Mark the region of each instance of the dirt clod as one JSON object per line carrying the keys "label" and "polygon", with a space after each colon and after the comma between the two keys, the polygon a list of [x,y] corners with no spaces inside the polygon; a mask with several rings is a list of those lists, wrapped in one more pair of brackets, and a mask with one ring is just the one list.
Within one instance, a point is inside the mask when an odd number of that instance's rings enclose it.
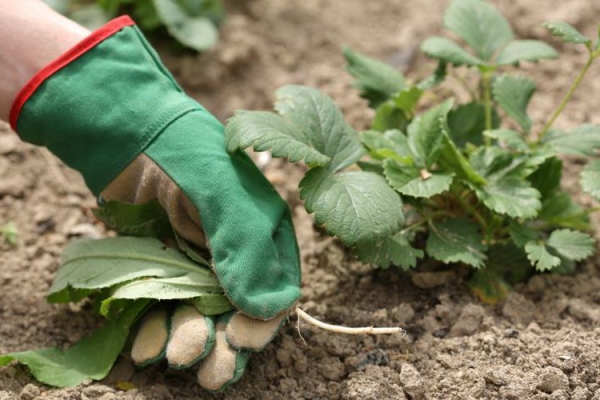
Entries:
{"label": "dirt clod", "polygon": [[423,380],[420,374],[416,368],[412,365],[408,363],[402,364],[400,375],[400,382],[402,383],[404,391],[410,398],[415,400],[423,398],[425,394],[425,385]]}
{"label": "dirt clod", "polygon": [[569,382],[568,378],[560,369],[553,367],[546,367],[541,375],[540,382],[536,388],[546,393],[553,393],[557,391],[562,390],[566,391],[569,387]]}
{"label": "dirt clod", "polygon": [[456,323],[452,327],[449,336],[453,337],[470,335],[478,330],[485,314],[485,310],[480,305],[472,304],[467,304],[462,311]]}

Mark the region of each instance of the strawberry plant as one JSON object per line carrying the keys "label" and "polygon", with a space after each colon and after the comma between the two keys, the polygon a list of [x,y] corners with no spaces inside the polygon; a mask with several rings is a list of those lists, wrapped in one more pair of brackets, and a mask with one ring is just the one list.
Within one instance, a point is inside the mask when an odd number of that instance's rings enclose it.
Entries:
{"label": "strawberry plant", "polygon": [[53,8],[90,29],[96,29],[118,15],[129,13],[144,32],[150,33],[166,27],[168,34],[184,46],[199,51],[208,50],[216,44],[219,35],[218,26],[224,21],[225,13],[221,0],[44,0]]}
{"label": "strawberry plant", "polygon": [[[565,42],[586,47],[589,60],[551,116],[534,124],[526,109],[537,86],[530,77],[514,73],[522,63],[556,58],[558,54],[549,44],[536,40],[516,40],[506,19],[489,3],[482,0],[453,0],[443,15],[444,27],[460,39],[460,43],[442,36],[424,40],[420,49],[439,63],[431,77],[412,83],[394,68],[346,47],[343,52],[356,87],[375,113],[370,129],[359,132],[352,128],[332,100],[317,89],[292,85],[277,90],[274,111],[238,111],[226,125],[226,144],[230,153],[251,147],[256,151],[270,150],[274,157],[283,157],[292,162],[305,162],[309,169],[300,183],[300,195],[308,212],[314,214],[315,221],[352,250],[361,261],[384,268],[394,265],[407,270],[415,267],[426,256],[443,264],[468,265],[470,286],[484,301],[497,302],[509,289],[509,285],[537,271],[568,272],[595,250],[588,215],[596,209],[584,209],[559,187],[563,170],[562,153],[582,157],[587,163],[580,176],[583,190],[600,199],[600,162],[596,156],[600,145],[600,128],[587,124],[568,131],[553,128],[553,123],[566,106],[593,61],[600,55],[600,45],[564,22],[545,23],[550,33]],[[460,79],[472,98],[460,104],[440,89],[449,76],[468,71],[469,79]],[[432,99],[440,101],[430,107]]]}

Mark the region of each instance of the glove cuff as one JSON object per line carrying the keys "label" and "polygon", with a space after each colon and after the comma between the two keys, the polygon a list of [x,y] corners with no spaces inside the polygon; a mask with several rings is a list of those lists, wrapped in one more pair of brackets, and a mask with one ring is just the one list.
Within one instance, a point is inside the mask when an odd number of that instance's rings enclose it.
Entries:
{"label": "glove cuff", "polygon": [[10,121],[12,127],[24,141],[46,147],[71,167],[81,172],[90,190],[97,195],[124,169],[173,121],[191,111],[200,111],[204,128],[221,130],[221,124],[198,104],[187,96],[161,62],[158,56],[129,17],[120,17],[110,22],[95,32],[36,74],[21,91],[14,102],[11,110]]}

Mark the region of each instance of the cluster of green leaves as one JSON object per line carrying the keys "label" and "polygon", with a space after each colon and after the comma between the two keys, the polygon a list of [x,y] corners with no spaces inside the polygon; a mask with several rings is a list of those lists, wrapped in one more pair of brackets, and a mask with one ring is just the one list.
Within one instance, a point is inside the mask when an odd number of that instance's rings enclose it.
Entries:
{"label": "cluster of green leaves", "polygon": [[[101,239],[82,239],[69,244],[62,253],[59,268],[47,299],[52,303],[78,302],[90,295],[95,301],[95,309],[107,320],[104,326],[66,350],[51,348],[0,355],[0,366],[15,360],[27,365],[36,379],[46,384],[60,387],[77,385],[88,379],[101,379],[106,376],[125,345],[130,329],[138,318],[157,301],[174,300],[183,300],[195,305],[198,310],[205,315],[218,315],[233,309],[208,263],[200,252],[175,234],[162,207],[156,202],[140,205],[133,205],[116,202],[105,202],[95,214],[109,226],[125,236]],[[174,242],[178,246],[168,247],[163,242]]]}
{"label": "cluster of green leaves", "polygon": [[[310,168],[300,183],[300,195],[308,212],[314,213],[316,222],[354,251],[361,260],[384,268],[394,265],[407,269],[415,267],[420,259],[427,256],[443,263],[458,263],[472,267],[471,285],[484,301],[496,302],[507,292],[510,282],[521,280],[536,270],[571,271],[576,263],[594,253],[594,242],[588,234],[590,212],[575,203],[560,187],[562,172],[561,154],[574,154],[587,160],[597,158],[600,145],[600,128],[587,125],[568,131],[549,129],[568,101],[598,52],[598,46],[564,22],[546,24],[551,33],[569,43],[584,44],[589,51],[589,61],[547,124],[536,135],[527,107],[537,85],[530,78],[508,73],[521,63],[556,58],[558,54],[551,46],[537,40],[514,40],[510,25],[491,4],[482,0],[453,0],[444,14],[444,26],[461,39],[461,44],[440,36],[423,41],[422,50],[440,63],[430,77],[413,84],[391,66],[346,48],[344,52],[348,71],[356,78],[355,86],[376,112],[370,129],[358,133],[346,123],[342,114],[330,98],[316,89],[298,86],[285,86],[276,92],[275,113],[258,111],[238,111],[226,126],[227,148],[232,152],[252,147],[257,151],[270,150],[275,157],[284,157],[293,162],[304,161]],[[463,105],[446,98],[421,113],[420,102],[426,92],[430,99],[438,96],[435,87],[465,68],[473,79],[461,80],[473,97]],[[584,169],[581,178],[583,190],[600,198],[600,160],[593,160]]]}
{"label": "cluster of green leaves", "polygon": [[208,50],[216,44],[219,36],[218,27],[223,21],[225,17],[225,12],[221,0],[44,0],[56,10],[82,24],[90,29],[96,29],[116,16],[122,14],[130,14],[144,32],[153,32],[164,27],[172,37],[184,46],[199,51]]}

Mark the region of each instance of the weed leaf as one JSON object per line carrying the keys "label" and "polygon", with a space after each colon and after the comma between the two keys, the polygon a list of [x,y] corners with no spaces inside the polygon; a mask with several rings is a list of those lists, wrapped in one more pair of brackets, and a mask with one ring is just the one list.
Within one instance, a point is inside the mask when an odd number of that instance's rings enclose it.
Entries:
{"label": "weed leaf", "polygon": [[390,186],[402,194],[419,198],[428,198],[441,193],[449,189],[453,179],[453,174],[443,173],[430,173],[425,170],[420,170],[417,168],[404,166],[392,159],[384,160],[384,174]]}
{"label": "weed leaf", "polygon": [[493,92],[494,98],[498,105],[512,118],[518,123],[525,132],[529,132],[532,122],[526,111],[529,102],[536,88],[535,82],[528,78],[509,75],[502,75],[493,83]]}
{"label": "weed leaf", "polygon": [[340,110],[328,96],[316,89],[312,88],[294,85],[286,85],[277,90],[275,108],[279,114],[302,129],[304,135],[312,146],[321,153],[331,158],[328,169],[335,172],[340,170],[354,163],[362,157],[365,151],[360,141],[358,134],[345,120]]}
{"label": "weed leaf", "polygon": [[191,274],[197,274],[197,279],[203,282],[203,286],[198,288],[197,296],[207,292],[212,293],[217,293],[222,291],[217,279],[208,268],[204,268],[175,249],[166,247],[159,240],[152,238],[122,237],[100,239],[84,239],[72,242],[64,250],[61,256],[60,266],[47,299],[51,302],[66,302],[71,301],[73,296],[79,298],[77,291],[82,290],[88,294],[90,290],[97,290],[110,287],[137,279],[153,277],[158,278],[179,277]]}
{"label": "weed leaf", "polygon": [[0,366],[3,366],[14,360],[26,365],[37,380],[48,385],[59,387],[75,386],[87,380],[92,379],[98,380],[103,378],[107,375],[125,344],[131,327],[138,316],[149,304],[149,300],[138,300],[129,304],[115,319],[107,321],[105,325],[64,351],[57,348],[48,348],[39,350],[11,353],[0,356]]}
{"label": "weed leaf", "polygon": [[566,229],[554,230],[548,239],[547,244],[553,248],[560,255],[570,260],[579,261],[584,259],[592,255],[594,251],[594,240],[586,233]]}
{"label": "weed leaf", "polygon": [[107,225],[110,229],[115,230],[119,235],[164,238],[173,236],[173,230],[170,224],[168,216],[164,208],[160,205],[158,201],[153,201],[143,204],[134,204],[118,201],[101,201],[99,207],[92,210],[95,216]]}
{"label": "weed leaf", "polygon": [[482,0],[453,0],[450,4],[444,15],[443,21],[446,28],[455,33],[468,43],[477,53],[482,60],[489,61],[494,53],[501,48],[512,39],[513,35],[510,27],[505,18],[499,13],[497,9],[486,1]]}
{"label": "weed leaf", "polygon": [[600,199],[600,160],[595,160],[586,165],[581,174],[581,179],[580,183],[584,191],[590,194],[596,198],[596,199]]}
{"label": "weed leaf", "polygon": [[391,265],[399,266],[405,270],[416,267],[418,260],[424,256],[424,252],[411,246],[405,235],[401,233],[397,234],[378,242],[369,242],[357,244],[354,252],[362,262],[371,264],[383,268],[387,268]]}
{"label": "weed leaf", "polygon": [[465,219],[460,218],[456,219],[452,219],[439,223],[432,223],[430,233],[426,246],[427,253],[436,260],[447,263],[460,262],[479,268],[483,267],[486,257],[485,253],[486,249],[482,242],[481,234],[477,231],[477,226]]}
{"label": "weed leaf", "polygon": [[505,65],[516,64],[523,61],[535,62],[546,59],[554,59],[558,57],[556,50],[549,45],[541,41],[535,40],[517,40],[515,41],[511,41],[507,46],[503,48],[495,60],[495,64]]}
{"label": "weed leaf", "polygon": [[564,42],[569,43],[591,45],[591,39],[583,35],[579,31],[569,24],[565,22],[560,21],[558,22],[547,22],[543,24],[554,36],[561,38]]}
{"label": "weed leaf", "polygon": [[547,271],[559,266],[561,262],[560,258],[551,254],[544,243],[532,241],[525,245],[525,250],[527,254],[528,258],[534,267],[539,271]]}
{"label": "weed leaf", "polygon": [[578,127],[571,132],[554,129],[550,130],[544,138],[544,143],[548,144],[555,152],[562,154],[569,154],[587,157],[592,157],[597,156],[600,149],[600,127],[589,124],[585,124]]}
{"label": "weed leaf", "polygon": [[402,203],[399,195],[389,187],[384,178],[373,173],[362,171],[351,171],[332,174],[324,168],[314,168],[307,173],[300,183],[300,196],[305,202],[305,207],[309,213],[315,213],[316,224],[323,225],[330,234],[337,236],[345,244],[350,246],[358,242],[381,239],[398,231],[403,222]]}
{"label": "weed leaf", "polygon": [[425,40],[421,45],[421,50],[428,56],[449,64],[457,66],[463,65],[474,66],[484,64],[484,61],[465,50],[452,40],[442,37],[433,37]]}
{"label": "weed leaf", "polygon": [[366,56],[359,53],[347,46],[345,46],[342,51],[347,63],[346,66],[347,71],[356,79],[353,84],[359,91],[361,96],[369,101],[369,106],[374,109],[380,104],[389,99],[396,93],[405,88],[405,78],[401,73],[388,64]]}

